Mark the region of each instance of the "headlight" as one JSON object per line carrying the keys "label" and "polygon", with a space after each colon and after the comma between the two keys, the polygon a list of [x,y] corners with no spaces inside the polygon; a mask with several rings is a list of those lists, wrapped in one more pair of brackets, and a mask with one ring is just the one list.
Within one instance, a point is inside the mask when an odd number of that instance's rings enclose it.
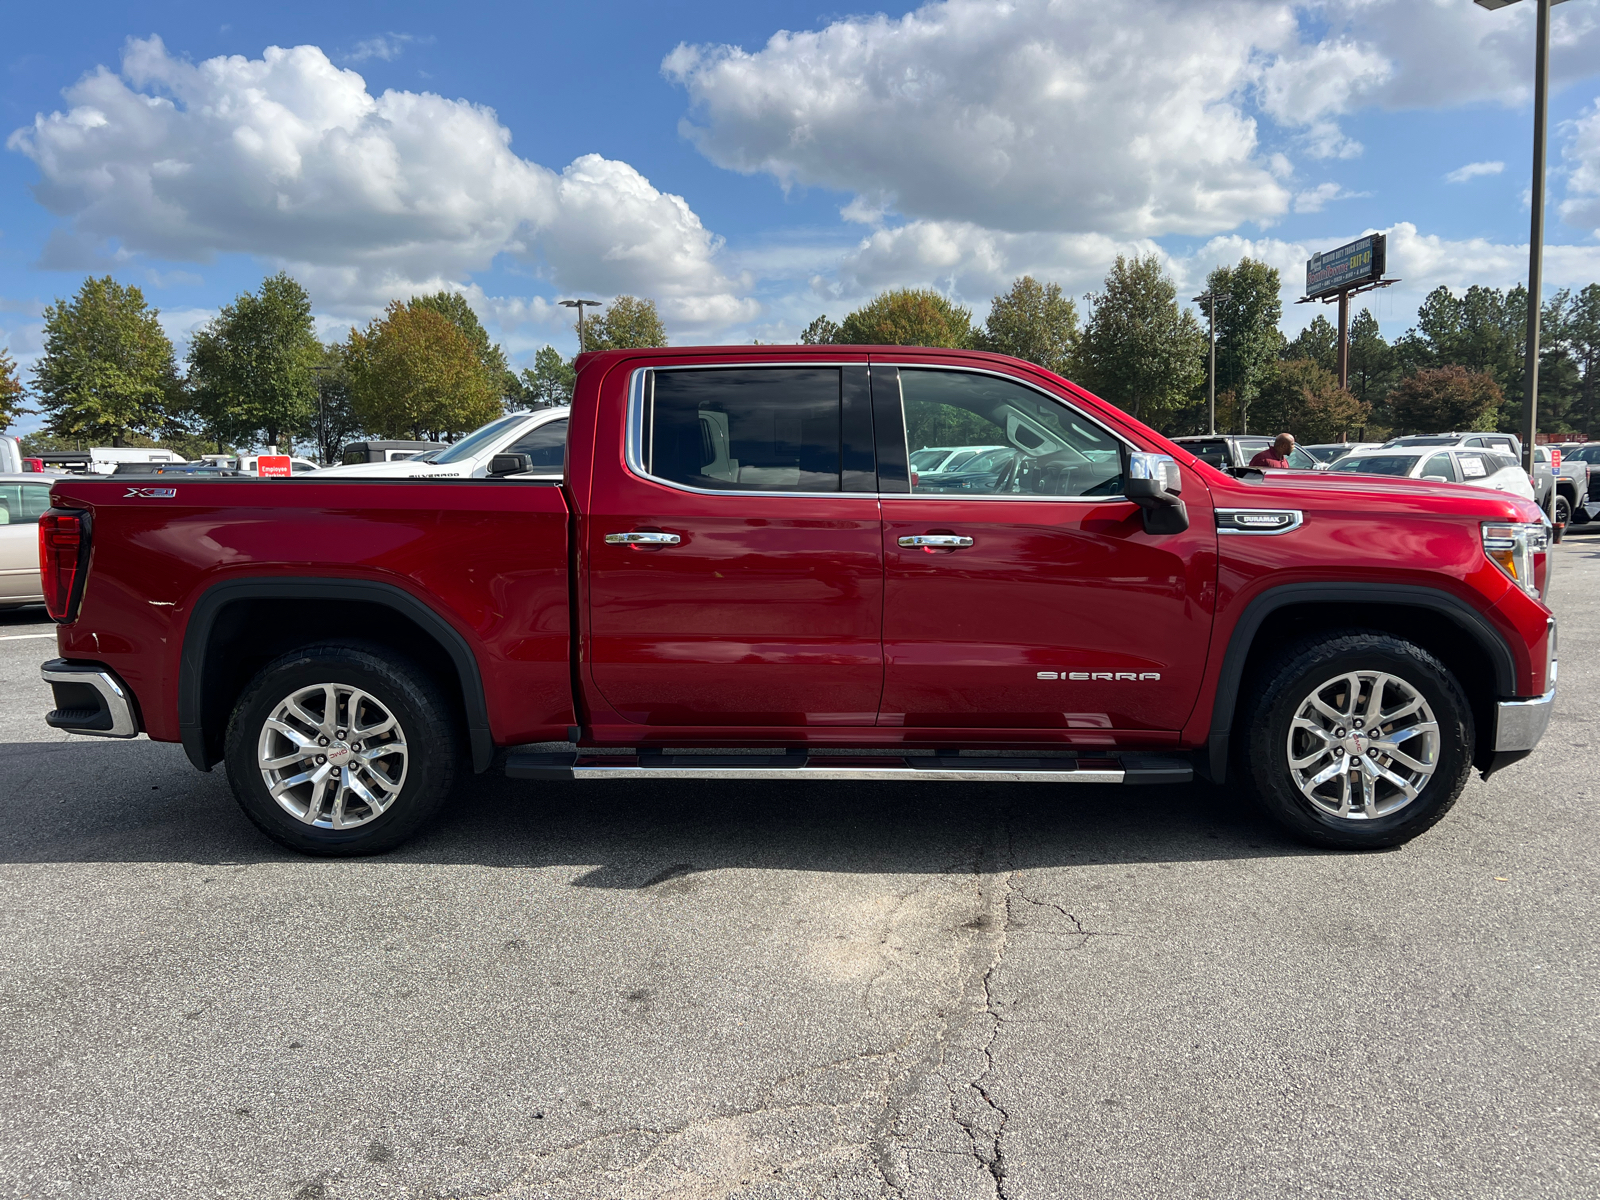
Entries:
{"label": "headlight", "polygon": [[1547,579],[1549,535],[1543,523],[1515,523],[1485,522],[1482,526],[1482,537],[1485,554],[1511,579],[1531,595],[1542,597]]}

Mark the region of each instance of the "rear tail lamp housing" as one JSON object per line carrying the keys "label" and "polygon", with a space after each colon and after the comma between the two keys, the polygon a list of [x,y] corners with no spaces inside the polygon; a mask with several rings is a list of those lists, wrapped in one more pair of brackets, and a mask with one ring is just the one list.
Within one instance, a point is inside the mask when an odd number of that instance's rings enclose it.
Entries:
{"label": "rear tail lamp housing", "polygon": [[76,619],[86,580],[90,548],[92,519],[88,511],[51,508],[39,519],[40,562],[42,586],[49,615],[57,623],[70,623]]}
{"label": "rear tail lamp housing", "polygon": [[1547,589],[1549,533],[1543,522],[1485,522],[1482,526],[1482,538],[1485,555],[1505,574],[1528,594],[1542,599]]}

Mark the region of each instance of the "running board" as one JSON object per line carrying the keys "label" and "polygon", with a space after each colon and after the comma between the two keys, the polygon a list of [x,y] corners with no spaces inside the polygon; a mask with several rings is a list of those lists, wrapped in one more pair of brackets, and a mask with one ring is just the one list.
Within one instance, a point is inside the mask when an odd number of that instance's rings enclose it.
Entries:
{"label": "running board", "polygon": [[1098,757],[1001,758],[912,755],[707,755],[540,753],[513,751],[506,756],[505,774],[508,778],[537,780],[656,779],[808,780],[1006,782],[1044,782],[1094,784],[1162,784],[1191,782],[1192,766],[1182,759],[1139,754]]}

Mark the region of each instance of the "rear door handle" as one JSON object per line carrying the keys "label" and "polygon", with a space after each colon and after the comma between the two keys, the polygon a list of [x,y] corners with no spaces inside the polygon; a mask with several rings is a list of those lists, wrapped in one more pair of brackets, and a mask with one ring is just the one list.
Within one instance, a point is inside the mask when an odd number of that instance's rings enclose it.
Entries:
{"label": "rear door handle", "polygon": [[905,536],[898,538],[898,545],[903,548],[968,548],[974,544],[973,538],[967,536],[953,535],[930,534],[922,535]]}
{"label": "rear door handle", "polygon": [[658,532],[628,532],[607,534],[604,539],[607,545],[677,545],[681,543],[681,536],[677,534]]}

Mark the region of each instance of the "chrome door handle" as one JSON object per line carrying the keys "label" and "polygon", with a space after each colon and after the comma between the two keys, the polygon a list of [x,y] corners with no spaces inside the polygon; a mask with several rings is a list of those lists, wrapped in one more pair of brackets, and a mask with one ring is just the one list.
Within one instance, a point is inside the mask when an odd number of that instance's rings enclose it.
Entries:
{"label": "chrome door handle", "polygon": [[968,548],[974,544],[973,538],[967,536],[951,535],[916,535],[899,537],[898,545],[903,548]]}
{"label": "chrome door handle", "polygon": [[613,545],[677,545],[681,543],[681,535],[658,532],[627,532],[625,533],[613,533],[605,535],[604,542]]}

